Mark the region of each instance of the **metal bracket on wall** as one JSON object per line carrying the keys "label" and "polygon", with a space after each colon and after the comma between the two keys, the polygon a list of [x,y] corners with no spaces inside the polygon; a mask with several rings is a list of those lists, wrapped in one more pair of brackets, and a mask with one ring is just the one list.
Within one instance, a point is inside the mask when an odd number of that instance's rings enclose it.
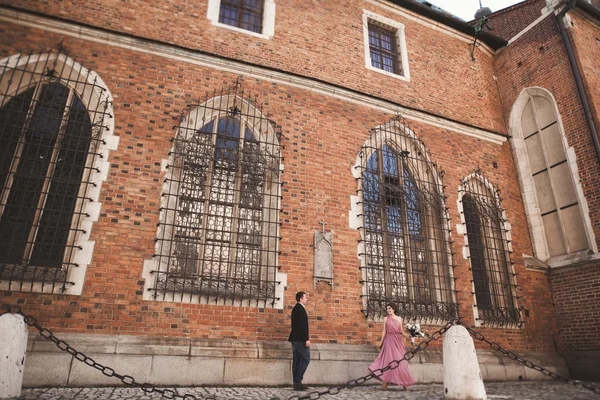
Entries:
{"label": "metal bracket on wall", "polygon": [[475,37],[473,42],[470,46],[470,53],[472,61],[475,61],[474,53],[476,48],[480,46],[480,35],[484,28],[486,28],[491,31],[493,29],[488,26],[488,19],[486,16],[482,16],[477,22],[474,26],[475,33]]}

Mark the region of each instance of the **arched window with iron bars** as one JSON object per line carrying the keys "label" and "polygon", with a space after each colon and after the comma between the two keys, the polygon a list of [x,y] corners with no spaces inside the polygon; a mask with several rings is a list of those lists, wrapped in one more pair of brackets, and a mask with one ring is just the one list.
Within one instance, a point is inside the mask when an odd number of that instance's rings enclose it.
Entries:
{"label": "arched window with iron bars", "polygon": [[155,268],[150,272],[155,276],[149,289],[154,300],[194,302],[272,307],[277,303],[279,222],[280,176],[280,132],[237,84],[226,92],[215,93],[201,104],[194,106],[179,126],[173,142],[162,195],[161,218],[158,236]]}
{"label": "arched window with iron bars", "polygon": [[456,316],[458,311],[453,293],[449,233],[439,176],[427,155],[423,143],[416,139],[399,116],[374,130],[370,138],[361,150],[359,163],[362,198],[362,249],[363,293],[366,316],[385,316],[385,304],[392,301],[398,304],[400,313],[404,318],[425,321],[447,320]]}
{"label": "arched window with iron bars", "polygon": [[36,55],[16,55],[0,61],[0,287],[8,290],[54,292],[80,294],[85,267],[92,254],[81,256],[83,242],[89,239],[92,217],[87,209],[89,202],[97,200],[89,197],[98,179],[97,160],[102,157],[99,148],[105,145],[103,137],[106,130],[111,130],[107,125],[107,119],[112,120],[110,94],[98,76],[64,54],[52,52]]}
{"label": "arched window with iron bars", "polygon": [[505,225],[506,221],[497,191],[479,170],[464,180],[459,189],[459,204],[462,208],[462,218],[465,229],[467,251],[471,265],[474,298],[475,302],[475,317],[478,324],[501,327],[520,326],[521,322],[520,312],[517,303],[515,276],[510,259],[510,243],[507,236],[508,230]]}

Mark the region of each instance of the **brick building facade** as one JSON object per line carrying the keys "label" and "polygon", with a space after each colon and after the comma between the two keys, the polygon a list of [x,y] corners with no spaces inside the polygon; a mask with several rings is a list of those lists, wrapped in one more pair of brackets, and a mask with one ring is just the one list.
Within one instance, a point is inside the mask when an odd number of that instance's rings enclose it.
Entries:
{"label": "brick building facade", "polygon": [[[567,4],[530,1],[490,16],[491,32],[478,33],[469,24],[412,1],[249,1],[242,13],[234,1],[169,2],[48,2],[0,0],[0,78],[2,139],[0,225],[0,291],[2,308],[17,304],[56,334],[138,380],[159,384],[286,384],[290,380],[289,315],[297,291],[307,291],[313,359],[306,379],[313,383],[338,383],[363,375],[376,352],[383,306],[390,300],[399,303],[404,319],[421,322],[429,333],[456,316],[502,345],[567,374],[564,356],[574,376],[582,376],[581,366],[600,352],[598,328],[599,279],[596,238],[600,233],[598,194],[598,159],[555,16]],[[573,200],[541,214],[535,176],[553,173],[554,163],[532,173],[527,140],[551,126],[563,153],[552,152],[567,169]],[[27,385],[63,385],[116,384],[31,336],[25,380]],[[580,1],[567,13],[567,29],[582,75],[593,121],[598,124],[597,8]],[[541,378],[476,343],[485,379]],[[410,365],[418,381],[441,381],[440,341]],[[561,223],[562,248],[544,223],[555,214]]]}
{"label": "brick building facade", "polygon": [[[557,320],[563,343],[559,348],[569,361],[572,374],[585,378],[599,379],[596,368],[600,338],[597,333],[600,321],[598,314],[598,281],[600,273],[594,239],[598,237],[598,196],[595,187],[598,177],[599,155],[581,98],[583,93],[589,105],[589,118],[594,126],[598,126],[598,116],[596,104],[598,100],[598,87],[597,83],[598,67],[596,59],[598,51],[597,33],[598,3],[576,2],[575,7],[570,8],[564,21],[565,31],[580,76],[582,95],[578,90],[575,73],[569,62],[567,46],[561,34],[555,10],[545,6],[544,2],[525,2],[491,16],[489,25],[493,30],[497,19],[505,27],[497,29],[510,44],[498,54],[495,64],[502,104],[510,135],[514,138],[519,136],[517,111],[533,88],[541,95],[553,100],[561,120],[566,138],[567,157],[574,175],[579,198],[585,202],[590,221],[585,228],[590,245],[585,251],[575,252],[565,257],[538,256],[543,252],[543,242],[533,253],[549,267],[549,276]],[[524,160],[528,156],[522,147],[514,146],[514,158]],[[519,21],[519,30],[506,29],[509,24],[505,21]],[[536,235],[531,231],[532,239],[543,241],[543,235]],[[521,162],[521,179],[528,173]],[[540,206],[533,195],[529,204]],[[535,220],[534,215],[530,220],[530,229]]]}

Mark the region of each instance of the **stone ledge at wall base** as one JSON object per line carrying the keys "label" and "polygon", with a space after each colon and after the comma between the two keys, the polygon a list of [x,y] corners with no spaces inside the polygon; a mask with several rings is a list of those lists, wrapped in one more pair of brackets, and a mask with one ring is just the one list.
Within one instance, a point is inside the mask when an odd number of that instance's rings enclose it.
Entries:
{"label": "stone ledge at wall base", "polygon": [[[291,384],[291,348],[288,342],[268,342],[234,341],[182,338],[87,334],[59,334],[58,337],[97,362],[114,369],[119,374],[132,376],[139,383],[148,383],[159,386],[278,386]],[[29,334],[23,387],[68,387],[121,386],[119,379],[106,377],[99,371],[77,360],[37,334]],[[367,368],[379,353],[373,345],[352,345],[313,343],[311,347],[311,362],[305,376],[304,383],[314,385],[339,385],[368,374]],[[477,350],[483,380],[504,381],[550,379],[539,372],[530,369],[490,350]],[[411,372],[418,383],[439,383],[443,382],[442,349],[428,349],[417,354],[409,363]],[[568,369],[564,359],[557,354],[550,353],[522,353],[523,357],[560,374],[568,376]],[[378,383],[374,379],[368,383]]]}
{"label": "stone ledge at wall base", "polygon": [[600,351],[586,351],[582,352],[571,352],[564,354],[571,373],[572,378],[585,381],[591,381],[600,382]]}

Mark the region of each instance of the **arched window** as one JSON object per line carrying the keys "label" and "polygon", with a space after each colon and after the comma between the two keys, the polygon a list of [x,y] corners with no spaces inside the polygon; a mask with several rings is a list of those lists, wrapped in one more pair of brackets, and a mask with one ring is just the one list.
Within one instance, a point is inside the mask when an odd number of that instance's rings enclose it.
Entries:
{"label": "arched window", "polygon": [[435,320],[452,318],[457,312],[451,285],[451,264],[443,199],[434,166],[428,159],[424,148],[398,120],[393,120],[377,129],[362,149],[359,162],[364,224],[361,230],[364,248],[362,269],[365,286],[364,295],[367,315],[385,315],[385,304],[390,301],[398,303],[402,317]]}
{"label": "arched window", "polygon": [[193,109],[180,126],[175,137],[163,190],[163,198],[155,267],[149,288],[153,299],[175,301],[198,301],[270,307],[277,303],[277,259],[280,186],[279,182],[280,164],[279,136],[274,127],[260,111],[240,95],[236,86],[233,93],[216,97]]}
{"label": "arched window", "polygon": [[572,258],[575,253],[585,254],[591,249],[595,251],[592,231],[587,209],[576,171],[574,155],[568,156],[566,139],[554,100],[548,91],[538,88],[530,88],[524,90],[514,105],[511,117],[512,144],[515,151],[515,158],[523,185],[522,189],[536,257],[545,261],[552,259],[557,260],[568,256]]}
{"label": "arched window", "polygon": [[508,231],[505,226],[505,220],[496,191],[493,187],[481,174],[477,172],[463,181],[459,189],[459,207],[462,207],[462,219],[467,237],[465,243],[472,270],[476,320],[478,324],[503,327],[519,325],[521,321],[520,312],[517,306],[514,279],[514,274],[510,260],[510,244],[507,237]]}
{"label": "arched window", "polygon": [[0,96],[0,273],[1,286],[11,290],[65,292],[74,294],[81,291],[82,273],[89,262],[92,251],[88,242],[90,223],[98,214],[89,210],[92,188],[98,186],[97,162],[101,149],[106,150],[103,135],[112,128],[111,114],[110,95],[96,75],[62,54],[48,54],[24,57],[18,55],[1,61]]}

